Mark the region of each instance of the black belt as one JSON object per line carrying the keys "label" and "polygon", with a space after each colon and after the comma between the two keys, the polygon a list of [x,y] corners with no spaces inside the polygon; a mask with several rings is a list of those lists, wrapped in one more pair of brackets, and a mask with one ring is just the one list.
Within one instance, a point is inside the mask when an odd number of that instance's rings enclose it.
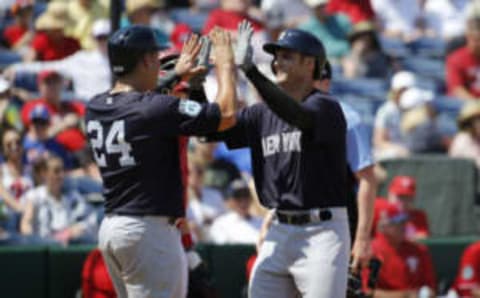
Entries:
{"label": "black belt", "polygon": [[305,213],[291,214],[284,213],[281,211],[276,211],[276,217],[280,223],[296,225],[303,225],[315,222],[322,221],[328,221],[332,219],[333,215],[331,211],[327,209],[322,210],[318,210],[318,216],[312,216],[309,210]]}

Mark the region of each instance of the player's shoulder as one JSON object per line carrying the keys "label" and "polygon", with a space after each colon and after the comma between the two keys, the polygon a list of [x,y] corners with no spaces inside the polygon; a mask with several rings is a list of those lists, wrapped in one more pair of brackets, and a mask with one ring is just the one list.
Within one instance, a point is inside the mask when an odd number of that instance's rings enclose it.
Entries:
{"label": "player's shoulder", "polygon": [[314,90],[305,100],[305,102],[310,103],[320,104],[324,106],[327,106],[333,108],[341,109],[338,99],[333,95],[319,90]]}

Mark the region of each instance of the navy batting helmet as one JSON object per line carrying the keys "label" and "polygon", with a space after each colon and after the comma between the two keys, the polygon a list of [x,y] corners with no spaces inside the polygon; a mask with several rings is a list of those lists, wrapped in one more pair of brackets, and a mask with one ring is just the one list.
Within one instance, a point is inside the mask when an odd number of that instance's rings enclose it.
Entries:
{"label": "navy batting helmet", "polygon": [[109,38],[108,45],[108,55],[112,71],[115,75],[120,76],[124,75],[132,71],[143,55],[149,52],[153,52],[165,49],[166,47],[158,43],[153,29],[146,26],[135,25],[123,28],[117,31]]}
{"label": "navy batting helmet", "polygon": [[296,29],[287,29],[280,34],[277,41],[272,43],[266,43],[263,47],[264,51],[273,55],[274,55],[278,49],[286,49],[298,52],[302,54],[307,56],[311,56],[315,57],[317,62],[317,66],[314,72],[314,78],[316,79],[320,78],[320,73],[322,69],[326,59],[326,55],[324,47],[320,40],[310,33],[302,30]]}

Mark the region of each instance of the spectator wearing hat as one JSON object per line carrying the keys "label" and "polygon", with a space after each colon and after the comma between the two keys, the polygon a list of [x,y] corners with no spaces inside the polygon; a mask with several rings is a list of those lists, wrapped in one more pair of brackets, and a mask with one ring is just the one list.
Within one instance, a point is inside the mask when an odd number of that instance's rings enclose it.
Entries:
{"label": "spectator wearing hat", "polygon": [[[421,244],[408,240],[405,236],[406,224],[408,220],[408,213],[396,204],[388,203],[380,214],[377,228],[379,232],[372,242],[372,251],[374,256],[379,259],[382,263],[378,276],[374,297],[417,297],[416,295],[421,288],[426,287],[430,288],[429,292],[433,294],[436,289],[436,279],[433,265],[430,254],[427,247]],[[368,278],[368,269],[364,269],[362,275],[365,285]]]}
{"label": "spectator wearing hat", "polygon": [[70,20],[69,18],[66,4],[61,2],[50,2],[48,5],[47,10],[36,20],[35,25],[36,32],[32,42],[33,51],[29,55],[27,59],[29,61],[36,60],[45,61],[62,59],[78,51],[81,47],[79,43],[76,39],[66,36],[64,31],[69,25]]}
{"label": "spectator wearing hat", "polygon": [[387,199],[378,198],[375,202],[374,229],[377,226],[382,214],[389,204],[396,204],[409,216],[405,223],[405,235],[407,239],[412,240],[422,239],[430,236],[430,232],[426,213],[422,210],[414,208],[414,202],[416,194],[416,182],[414,178],[409,176],[395,176],[389,185]]}
{"label": "spectator wearing hat", "polygon": [[350,49],[350,46],[348,42],[348,35],[352,29],[351,24],[347,17],[341,14],[332,14],[327,11],[328,0],[305,0],[305,3],[314,11],[314,15],[307,21],[299,26],[300,29],[310,32],[323,42],[327,56],[332,63],[347,55]]}
{"label": "spectator wearing hat", "polygon": [[401,71],[394,74],[391,81],[391,87],[389,95],[389,100],[382,105],[378,110],[375,118],[373,142],[374,146],[374,153],[377,160],[386,158],[399,157],[404,157],[409,155],[409,151],[403,139],[400,125],[402,114],[402,110],[400,106],[400,100],[403,93],[416,85],[416,78],[413,73],[405,71]]}
{"label": "spectator wearing hat", "polygon": [[445,152],[447,147],[446,143],[449,142],[442,135],[440,131],[436,120],[437,114],[432,104],[434,97],[433,92],[416,88],[411,88],[402,94],[400,101],[400,106],[403,112],[400,125],[405,143],[409,151],[413,153],[426,153]]}
{"label": "spectator wearing hat", "polygon": [[465,103],[461,110],[457,120],[459,131],[454,137],[454,138],[449,149],[449,156],[454,157],[472,159],[480,170],[480,102],[474,102],[470,101],[470,102]]}
{"label": "spectator wearing hat", "polygon": [[460,263],[457,275],[453,285],[453,287],[458,294],[459,295],[455,297],[470,298],[476,298],[480,297],[480,241],[476,241],[465,248],[461,257]]}
{"label": "spectator wearing hat", "polygon": [[94,96],[107,90],[111,87],[111,73],[107,55],[107,40],[111,30],[110,20],[105,19],[101,19],[94,22],[91,33],[95,41],[95,48],[91,50],[81,50],[63,59],[52,61],[21,63],[14,64],[7,68],[6,72],[9,76],[14,77],[16,73],[27,72],[39,73],[48,70],[53,70],[59,73],[63,76],[72,80],[74,93],[82,100],[87,101]]}
{"label": "spectator wearing hat", "polygon": [[349,78],[367,77],[370,78],[384,78],[388,76],[389,72],[389,59],[382,51],[376,32],[374,24],[370,22],[361,22],[353,26],[353,30],[349,33],[348,38],[350,45],[350,53],[342,60],[344,77]]}
{"label": "spectator wearing hat", "polygon": [[52,155],[56,155],[62,159],[66,168],[69,169],[73,166],[72,158],[62,145],[61,145],[53,138],[48,133],[50,122],[50,114],[46,106],[39,104],[32,109],[30,113],[29,118],[31,125],[29,125],[28,130],[23,140],[23,146],[28,164],[34,164],[39,159],[45,159]]}
{"label": "spectator wearing hat", "polygon": [[465,100],[472,99],[477,100],[480,96],[480,18],[474,18],[467,21],[466,35],[466,45],[457,49],[448,55],[446,59],[446,82],[449,95]]}
{"label": "spectator wearing hat", "polygon": [[248,184],[242,179],[236,179],[230,185],[225,195],[227,207],[231,210],[214,221],[210,230],[210,236],[212,241],[217,244],[255,244],[258,239],[260,230],[262,223],[262,218],[250,215],[250,209],[252,201],[252,196]]}
{"label": "spectator wearing hat", "polygon": [[79,41],[83,49],[94,49],[96,46],[94,37],[92,33],[94,22],[100,19],[107,19],[109,15],[108,8],[103,5],[97,0],[74,0],[68,2],[68,14],[72,25],[69,31],[70,35]]}
{"label": "spectator wearing hat", "polygon": [[55,136],[56,140],[70,152],[78,151],[84,148],[86,144],[84,135],[80,129],[80,123],[85,113],[85,109],[84,105],[74,101],[65,102],[61,101],[61,93],[63,86],[63,77],[56,71],[47,70],[38,73],[38,84],[41,97],[37,99],[27,102],[22,108],[21,115],[24,125],[28,128],[30,124],[30,115],[33,109],[38,105],[42,105],[46,107],[51,117],[49,132],[49,136]]}
{"label": "spectator wearing hat", "polygon": [[14,23],[6,27],[3,33],[4,38],[12,50],[21,50],[23,47],[28,46],[32,39],[34,34],[33,28],[31,26],[33,19],[33,0],[16,0],[14,4],[11,7],[11,12],[14,17]]}

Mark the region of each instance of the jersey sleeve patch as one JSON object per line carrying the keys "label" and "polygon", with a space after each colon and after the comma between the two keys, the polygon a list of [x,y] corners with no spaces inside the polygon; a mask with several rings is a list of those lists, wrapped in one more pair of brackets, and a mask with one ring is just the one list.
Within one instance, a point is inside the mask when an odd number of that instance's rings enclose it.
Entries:
{"label": "jersey sleeve patch", "polygon": [[199,115],[202,109],[202,105],[197,102],[190,100],[180,100],[179,107],[179,112],[182,114],[187,115],[191,117],[195,117]]}

